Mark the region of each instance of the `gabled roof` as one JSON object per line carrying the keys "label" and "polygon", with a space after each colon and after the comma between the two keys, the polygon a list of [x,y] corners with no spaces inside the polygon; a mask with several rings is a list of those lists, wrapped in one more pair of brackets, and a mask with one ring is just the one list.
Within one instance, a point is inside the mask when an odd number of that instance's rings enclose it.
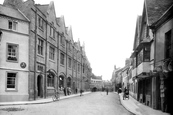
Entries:
{"label": "gabled roof", "polygon": [[49,4],[42,5],[38,4],[36,4],[37,8],[45,15],[46,15],[48,8]]}
{"label": "gabled roof", "polygon": [[173,0],[145,0],[146,12],[147,10],[148,24],[150,25],[157,21],[165,12],[173,3]]}
{"label": "gabled roof", "polygon": [[20,10],[6,6],[0,5],[0,14],[6,16],[7,16],[18,19],[25,21],[29,21],[29,19],[28,19],[24,16],[25,15],[21,13]]}
{"label": "gabled roof", "polygon": [[142,20],[142,16],[138,16],[136,22],[135,36],[134,39],[133,50],[135,50],[138,45],[140,32],[141,24]]}

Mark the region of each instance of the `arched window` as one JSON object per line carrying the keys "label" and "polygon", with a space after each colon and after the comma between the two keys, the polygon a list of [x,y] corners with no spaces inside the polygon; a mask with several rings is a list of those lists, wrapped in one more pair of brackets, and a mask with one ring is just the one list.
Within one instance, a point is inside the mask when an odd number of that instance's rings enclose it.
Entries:
{"label": "arched window", "polygon": [[54,87],[54,75],[52,74],[48,74],[47,79],[47,86],[50,87]]}
{"label": "arched window", "polygon": [[64,87],[64,77],[63,76],[59,76],[59,87]]}

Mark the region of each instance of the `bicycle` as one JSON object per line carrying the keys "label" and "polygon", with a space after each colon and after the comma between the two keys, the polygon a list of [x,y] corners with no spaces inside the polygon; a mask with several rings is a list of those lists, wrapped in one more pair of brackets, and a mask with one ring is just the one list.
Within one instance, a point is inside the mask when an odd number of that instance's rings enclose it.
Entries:
{"label": "bicycle", "polygon": [[55,93],[52,97],[53,102],[54,101],[58,100],[59,102],[60,96],[59,92],[55,92]]}

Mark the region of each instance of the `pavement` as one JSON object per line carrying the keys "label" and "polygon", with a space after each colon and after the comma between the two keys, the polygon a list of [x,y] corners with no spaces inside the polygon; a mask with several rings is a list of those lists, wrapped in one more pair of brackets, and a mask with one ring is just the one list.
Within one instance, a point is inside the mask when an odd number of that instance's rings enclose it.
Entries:
{"label": "pavement", "polygon": [[171,115],[168,113],[163,112],[160,110],[156,110],[139,102],[135,99],[133,97],[129,96],[129,99],[127,99],[123,100],[123,93],[120,93],[119,95],[121,103],[127,110],[135,114],[136,115]]}
{"label": "pavement", "polygon": [[[44,99],[46,98],[43,98],[31,101],[24,101],[10,102],[0,102],[0,106],[4,106],[19,105],[23,105],[38,104],[42,104],[54,102],[52,99],[52,97],[47,97],[49,98]],[[66,95],[68,96],[61,95],[59,100],[67,99],[70,98],[80,96],[80,93],[76,94]],[[82,95],[90,94],[92,92],[83,92]]]}

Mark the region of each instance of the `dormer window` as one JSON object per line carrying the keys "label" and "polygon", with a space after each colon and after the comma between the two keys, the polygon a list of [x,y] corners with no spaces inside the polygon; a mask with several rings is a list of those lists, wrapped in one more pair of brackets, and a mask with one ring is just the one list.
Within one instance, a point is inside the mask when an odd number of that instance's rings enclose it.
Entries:
{"label": "dormer window", "polygon": [[8,29],[13,30],[17,30],[17,23],[18,22],[9,20],[8,23]]}

